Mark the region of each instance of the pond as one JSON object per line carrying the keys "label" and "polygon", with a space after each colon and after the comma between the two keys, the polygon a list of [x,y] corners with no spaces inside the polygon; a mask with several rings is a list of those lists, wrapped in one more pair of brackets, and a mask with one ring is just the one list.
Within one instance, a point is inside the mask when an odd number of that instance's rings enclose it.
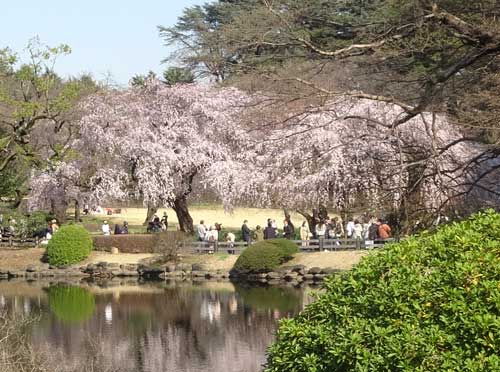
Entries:
{"label": "pond", "polygon": [[37,315],[29,330],[31,342],[37,350],[49,350],[52,355],[67,364],[86,363],[99,363],[123,372],[210,371],[256,372],[262,370],[267,346],[274,340],[274,335],[279,318],[295,316],[311,300],[309,288],[277,287],[257,287],[238,285],[228,282],[152,282],[122,281],[102,283],[57,284],[40,282],[0,281],[0,307],[12,312]]}

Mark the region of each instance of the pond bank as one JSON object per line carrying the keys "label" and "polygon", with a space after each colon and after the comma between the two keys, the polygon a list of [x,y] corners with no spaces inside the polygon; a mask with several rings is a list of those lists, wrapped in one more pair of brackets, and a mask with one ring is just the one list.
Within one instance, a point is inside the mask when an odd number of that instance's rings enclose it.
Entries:
{"label": "pond bank", "polygon": [[21,278],[29,280],[35,280],[45,278],[98,278],[105,279],[116,278],[171,279],[213,280],[228,279],[239,281],[255,282],[273,285],[284,284],[299,285],[304,282],[314,283],[320,282],[329,274],[350,269],[355,264],[367,253],[362,251],[302,253],[297,254],[293,260],[272,272],[259,274],[238,274],[231,271],[237,256],[231,255],[185,255],[180,258],[180,263],[169,263],[160,265],[154,262],[158,255],[148,254],[112,254],[101,252],[93,252],[89,258],[79,265],[56,267],[42,262],[45,250],[40,248],[34,249],[6,251],[0,251],[0,279]]}

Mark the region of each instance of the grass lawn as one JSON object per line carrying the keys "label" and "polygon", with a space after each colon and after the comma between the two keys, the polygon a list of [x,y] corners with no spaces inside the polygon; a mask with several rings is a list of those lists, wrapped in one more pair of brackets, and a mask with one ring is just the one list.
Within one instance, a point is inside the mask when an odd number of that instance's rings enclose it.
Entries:
{"label": "grass lawn", "polygon": [[[222,224],[223,228],[228,229],[240,229],[242,224],[245,219],[249,221],[249,225],[253,230],[257,224],[264,228],[268,218],[275,219],[279,227],[282,227],[284,217],[283,210],[279,209],[243,208],[235,208],[231,214],[225,212],[222,205],[203,204],[190,206],[190,213],[196,226],[202,218],[206,225],[212,225],[217,222]],[[121,208],[122,213],[110,216],[102,215],[83,216],[84,223],[95,225],[98,231],[103,220],[107,219],[112,227],[117,223],[121,224],[123,221],[127,221],[130,227],[129,232],[134,233],[145,232],[145,227],[141,226],[146,217],[147,208]],[[178,222],[175,212],[171,209],[159,209],[157,214],[160,218],[166,210],[169,222],[169,230],[176,230]],[[292,213],[292,221],[298,229],[304,218],[297,213]],[[112,206],[103,206],[104,209],[109,208],[114,209]]]}

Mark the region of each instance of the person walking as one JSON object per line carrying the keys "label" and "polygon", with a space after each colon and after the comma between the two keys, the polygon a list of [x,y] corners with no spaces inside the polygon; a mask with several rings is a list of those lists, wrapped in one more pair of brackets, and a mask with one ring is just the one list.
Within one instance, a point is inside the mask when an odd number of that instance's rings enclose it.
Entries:
{"label": "person walking", "polygon": [[242,236],[243,241],[244,241],[249,245],[251,241],[251,231],[249,227],[248,226],[248,221],[246,220],[245,219],[241,228]]}

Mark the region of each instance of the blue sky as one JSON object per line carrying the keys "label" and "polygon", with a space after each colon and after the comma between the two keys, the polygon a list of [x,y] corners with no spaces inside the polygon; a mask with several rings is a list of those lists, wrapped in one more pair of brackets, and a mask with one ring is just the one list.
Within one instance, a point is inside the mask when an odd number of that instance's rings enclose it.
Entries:
{"label": "blue sky", "polygon": [[157,25],[172,26],[185,7],[196,4],[203,4],[208,0],[90,0],[82,1],[60,0],[19,0],[4,2],[0,19],[0,48],[8,46],[22,56],[22,51],[32,37],[39,36],[43,43],[53,46],[63,43],[70,45],[73,53],[59,60],[56,67],[57,72],[64,76],[77,76],[83,73],[92,73],[96,79],[103,80],[110,72],[117,83],[126,84],[133,75],[151,70],[161,73],[166,67],[159,62],[170,53],[158,36]]}

